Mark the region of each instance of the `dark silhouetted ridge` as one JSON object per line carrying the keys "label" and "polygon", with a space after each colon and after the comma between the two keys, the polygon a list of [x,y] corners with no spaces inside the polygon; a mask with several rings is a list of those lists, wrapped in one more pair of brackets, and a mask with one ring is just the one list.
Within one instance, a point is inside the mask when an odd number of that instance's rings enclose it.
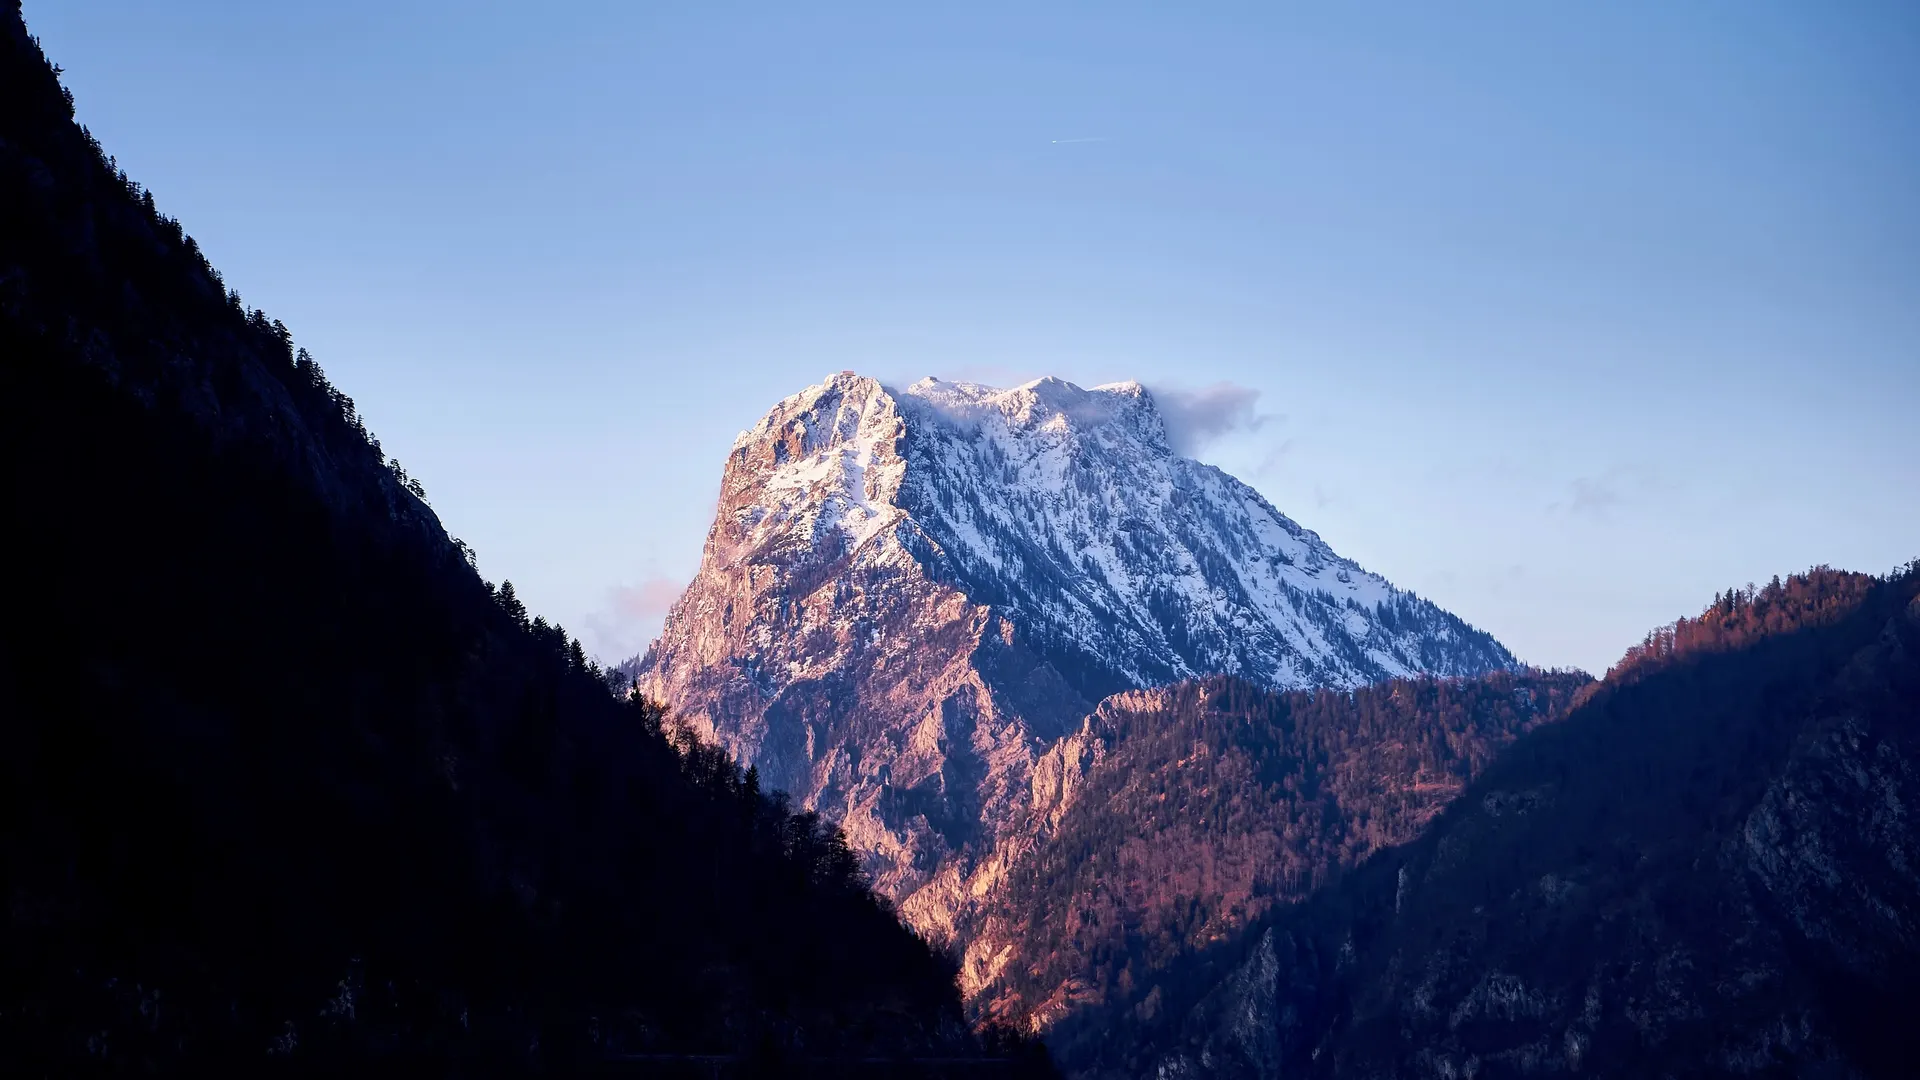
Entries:
{"label": "dark silhouetted ridge", "polygon": [[367,434],[352,405],[280,324],[244,306],[180,228],[73,122],[72,101],[24,28],[16,1],[0,11],[0,380],[13,571],[0,669],[0,851],[6,909],[0,940],[0,1072],[259,1070],[281,1060],[338,1072],[386,1061],[426,1075],[567,1067],[620,1055],[713,1056],[764,1072],[792,1062],[1020,1057],[1022,1045],[985,1045],[963,1025],[950,964],[907,931],[868,890],[838,833],[766,796],[718,752],[663,735],[657,707],[617,700],[577,642],[480,578],[464,545],[446,536],[414,481]]}

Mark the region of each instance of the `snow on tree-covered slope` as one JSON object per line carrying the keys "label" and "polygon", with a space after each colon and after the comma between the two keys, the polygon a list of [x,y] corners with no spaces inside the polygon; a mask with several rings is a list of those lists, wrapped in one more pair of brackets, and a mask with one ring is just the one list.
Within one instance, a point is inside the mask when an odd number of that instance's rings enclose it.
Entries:
{"label": "snow on tree-covered slope", "polygon": [[938,940],[1070,797],[1075,761],[1068,736],[1104,695],[1201,674],[1232,673],[1275,688],[1348,687],[1407,673],[1474,674],[1514,663],[1491,637],[1344,559],[1230,475],[1174,453],[1150,393],[1133,382],[1084,389],[1054,378],[1007,390],[927,379],[899,391],[845,372],[782,401],[734,443],[700,570],[638,668],[643,687],[805,805],[835,818],[910,920]]}

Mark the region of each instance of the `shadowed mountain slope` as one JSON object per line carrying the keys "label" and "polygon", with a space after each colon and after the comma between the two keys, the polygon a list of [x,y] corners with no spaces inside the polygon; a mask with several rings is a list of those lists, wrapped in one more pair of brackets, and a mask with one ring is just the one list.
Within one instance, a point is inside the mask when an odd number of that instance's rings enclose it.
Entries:
{"label": "shadowed mountain slope", "polygon": [[239,302],[193,244],[72,120],[72,103],[24,27],[16,1],[0,9],[0,395],[15,574],[0,657],[0,1040],[9,1073],[69,1075],[80,1069],[254,1071],[281,1060],[335,1073],[385,1061],[427,1075],[560,1068],[616,1053],[981,1057],[984,1049],[963,1025],[950,968],[867,891],[839,835],[763,794],[720,753],[663,737],[656,708],[618,702],[575,641],[481,579],[405,476],[283,327]]}
{"label": "shadowed mountain slope", "polygon": [[1567,719],[1524,736],[1489,767],[1416,841],[1383,852],[1333,886],[1250,927],[1233,947],[1169,973],[1160,1011],[1116,1026],[1089,1012],[1104,1036],[1062,1039],[1075,1072],[1100,1076],[1518,1077],[1554,1073],[1609,1076],[1905,1076],[1919,1050],[1906,1010],[1920,995],[1920,883],[1913,856],[1920,842],[1920,563],[1883,580],[1823,569],[1719,597],[1702,615],[1659,631],[1582,697]]}

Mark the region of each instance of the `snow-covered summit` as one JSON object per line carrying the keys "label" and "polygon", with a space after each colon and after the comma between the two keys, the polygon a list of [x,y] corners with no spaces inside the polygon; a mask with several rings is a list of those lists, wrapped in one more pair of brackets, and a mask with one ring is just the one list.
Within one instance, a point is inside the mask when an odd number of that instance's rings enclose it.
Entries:
{"label": "snow-covered summit", "polygon": [[1175,454],[1150,391],[1133,380],[1085,388],[1051,376],[1008,389],[928,378],[899,390],[845,371],[780,402],[735,444],[722,501],[734,520],[732,552],[817,567],[847,559],[912,559],[1011,620],[1085,692],[1094,694],[1208,673],[1236,673],[1275,687],[1353,686],[1413,673],[1470,674],[1514,662],[1493,639],[1334,553],[1321,538],[1280,512],[1257,492],[1219,469]]}
{"label": "snow-covered summit", "polygon": [[1087,390],[1055,377],[1040,378],[1008,390],[965,382],[948,382],[928,377],[906,388],[902,396],[919,416],[966,431],[978,431],[994,417],[1001,419],[999,426],[1085,432],[1110,424],[1120,423],[1140,439],[1166,450],[1166,430],[1144,386],[1132,381],[1104,384]]}
{"label": "snow-covered summit", "polygon": [[1277,687],[1354,685],[1412,673],[1468,674],[1513,663],[1494,640],[1334,553],[1318,536],[1281,513],[1251,488],[1218,469],[1175,454],[1150,392],[1135,381],[1085,388],[1051,377],[1008,390],[924,380],[893,396],[905,422],[905,475],[898,497],[903,511],[936,542],[955,575],[1055,649],[1135,686],[1215,672],[1237,673]]}

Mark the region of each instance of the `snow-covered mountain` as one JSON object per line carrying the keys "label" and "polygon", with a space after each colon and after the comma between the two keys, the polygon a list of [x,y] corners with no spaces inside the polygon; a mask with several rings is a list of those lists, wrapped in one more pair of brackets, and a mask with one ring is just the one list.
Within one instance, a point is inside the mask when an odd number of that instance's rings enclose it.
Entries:
{"label": "snow-covered mountain", "polygon": [[1513,657],[1488,635],[1350,562],[1227,473],[1175,454],[1150,393],[1133,381],[1085,389],[1051,377],[1009,390],[928,379],[900,390],[845,372],[784,400],[734,443],[700,570],[638,668],[643,687],[804,804],[839,820],[883,887],[917,926],[939,938],[952,932],[956,916],[1042,828],[1072,787],[1065,738],[1105,695],[1206,673],[1233,673],[1274,688],[1349,687],[1414,672],[1462,676],[1513,665]]}
{"label": "snow-covered mountain", "polygon": [[1200,674],[1233,673],[1279,688],[1357,685],[1412,673],[1468,674],[1513,662],[1489,636],[1336,555],[1319,537],[1279,512],[1251,488],[1216,468],[1174,454],[1150,394],[1135,381],[1084,389],[1050,378],[1008,391],[928,379],[893,397],[906,421],[906,478],[898,503],[938,544],[974,599],[1001,606],[1049,652],[1062,656],[1093,685],[1116,676],[1128,685],[1151,685]]}

